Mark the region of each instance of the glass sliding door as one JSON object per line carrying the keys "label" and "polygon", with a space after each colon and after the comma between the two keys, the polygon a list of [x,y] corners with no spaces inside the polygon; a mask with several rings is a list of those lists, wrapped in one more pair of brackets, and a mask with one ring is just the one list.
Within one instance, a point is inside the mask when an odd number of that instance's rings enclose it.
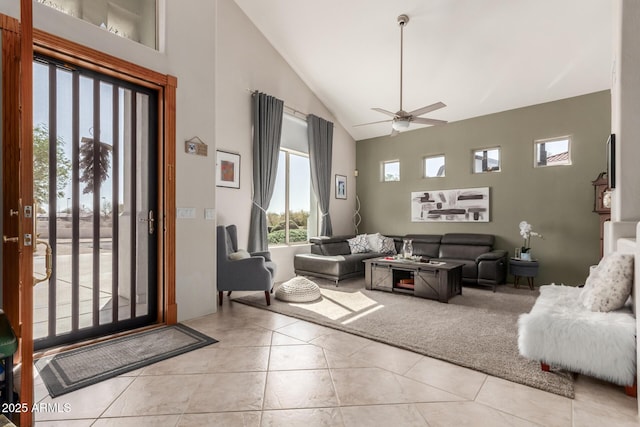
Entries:
{"label": "glass sliding door", "polygon": [[51,277],[34,286],[34,343],[37,350],[154,323],[157,316],[156,240],[157,172],[157,92],[84,69],[67,67],[47,58],[37,58],[34,64],[34,194],[36,204],[38,239],[51,247],[49,256],[42,242],[36,249],[34,272],[45,272],[49,257]]}

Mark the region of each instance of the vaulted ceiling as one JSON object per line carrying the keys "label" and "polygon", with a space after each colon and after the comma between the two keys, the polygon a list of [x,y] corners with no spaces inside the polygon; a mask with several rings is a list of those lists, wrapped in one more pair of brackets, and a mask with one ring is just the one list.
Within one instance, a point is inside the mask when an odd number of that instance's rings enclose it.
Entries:
{"label": "vaulted ceiling", "polygon": [[[356,124],[387,119],[384,115],[370,109],[376,107],[396,112],[400,107],[400,30],[396,17],[406,13],[410,19],[404,30],[404,110],[409,111],[440,101],[448,106],[425,115],[430,118],[455,121],[607,89],[611,88],[612,50],[612,1],[608,0],[332,0],[311,1],[290,0],[234,0],[242,10],[354,138],[358,140],[390,134],[390,122],[354,128]],[[413,123],[409,130],[424,127]]]}

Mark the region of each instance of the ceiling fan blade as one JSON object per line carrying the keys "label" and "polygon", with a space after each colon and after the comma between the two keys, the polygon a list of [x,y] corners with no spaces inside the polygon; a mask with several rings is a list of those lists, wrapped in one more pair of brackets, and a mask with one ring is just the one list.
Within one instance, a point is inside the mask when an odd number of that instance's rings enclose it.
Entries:
{"label": "ceiling fan blade", "polygon": [[411,119],[412,124],[413,123],[431,125],[445,124],[448,121],[434,119],[417,117],[415,117]]}
{"label": "ceiling fan blade", "polygon": [[388,115],[392,117],[395,117],[396,115],[396,113],[391,112],[387,110],[385,110],[381,108],[372,108],[372,110]]}
{"label": "ceiling fan blade", "polygon": [[359,124],[354,125],[353,127],[357,127],[362,126],[376,124],[381,123],[390,122],[393,120],[392,119],[386,120],[371,122]]}
{"label": "ceiling fan blade", "polygon": [[408,115],[417,116],[419,116],[438,109],[446,107],[446,103],[438,102],[424,107],[417,109],[408,113]]}

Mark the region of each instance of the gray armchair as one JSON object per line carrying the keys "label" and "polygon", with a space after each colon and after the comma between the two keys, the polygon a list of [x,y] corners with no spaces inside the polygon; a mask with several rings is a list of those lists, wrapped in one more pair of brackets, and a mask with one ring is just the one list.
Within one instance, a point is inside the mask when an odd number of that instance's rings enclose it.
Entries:
{"label": "gray armchair", "polygon": [[223,291],[228,291],[228,297],[233,290],[244,291],[264,290],[267,305],[270,305],[270,294],[273,288],[273,280],[277,265],[271,261],[269,252],[259,252],[243,255],[238,252],[237,239],[237,230],[235,225],[217,227],[217,287],[219,294],[219,304],[222,305],[223,297]]}

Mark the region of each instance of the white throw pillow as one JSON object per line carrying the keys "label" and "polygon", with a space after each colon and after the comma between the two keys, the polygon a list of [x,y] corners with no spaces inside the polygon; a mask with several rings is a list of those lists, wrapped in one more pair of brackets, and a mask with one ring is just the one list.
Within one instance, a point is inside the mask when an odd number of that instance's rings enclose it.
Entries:
{"label": "white throw pillow", "polygon": [[606,312],[616,310],[622,308],[630,295],[633,283],[634,267],[634,256],[629,254],[625,254],[614,252],[603,259],[596,269],[590,275],[585,286],[583,305],[592,311]]}
{"label": "white throw pillow", "polygon": [[376,252],[380,252],[380,242],[379,240],[381,236],[379,232],[374,234],[367,234],[368,243],[371,251]]}
{"label": "white throw pillow", "polygon": [[397,254],[396,248],[395,246],[394,239],[392,238],[380,235],[379,240],[379,246],[380,248],[378,252],[384,254],[394,255]]}
{"label": "white throw pillow", "polygon": [[599,262],[597,266],[590,267],[590,271],[589,275],[585,281],[585,283],[579,296],[579,302],[584,305],[585,304],[585,300],[590,293],[594,283],[600,280],[600,269],[604,262],[606,258],[602,258]]}
{"label": "white throw pillow", "polygon": [[352,254],[363,253],[370,252],[371,248],[369,245],[369,241],[366,234],[362,234],[347,240]]}
{"label": "white throw pillow", "polygon": [[234,252],[229,255],[229,259],[231,260],[235,260],[246,259],[251,257],[251,255],[245,250],[240,249],[236,252]]}

